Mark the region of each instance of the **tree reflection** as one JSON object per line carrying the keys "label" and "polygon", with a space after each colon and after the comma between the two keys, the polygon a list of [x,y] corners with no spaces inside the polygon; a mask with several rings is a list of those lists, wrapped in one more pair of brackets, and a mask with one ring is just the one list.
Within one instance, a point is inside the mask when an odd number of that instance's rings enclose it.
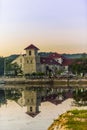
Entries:
{"label": "tree reflection", "polygon": [[27,113],[30,114],[34,115],[38,113],[39,113],[39,107],[42,101],[43,102],[48,101],[56,105],[60,104],[62,102],[68,98],[73,98],[75,100],[75,104],[80,105],[87,105],[87,89],[81,88],[58,88],[54,87],[56,88],[46,87],[38,87],[30,86],[32,87],[18,88],[5,88],[5,90],[0,90],[0,106],[6,104],[8,100],[12,100],[16,102],[18,104],[23,107],[24,106],[28,107],[27,108]]}
{"label": "tree reflection", "polygon": [[74,90],[73,94],[73,98],[74,98],[76,104],[81,105],[87,105],[87,89],[81,88],[82,89],[78,89]]}
{"label": "tree reflection", "polygon": [[17,101],[22,95],[20,90],[16,90],[15,89],[11,90],[6,90],[5,93],[6,97],[8,100],[12,100]]}
{"label": "tree reflection", "polygon": [[5,91],[4,90],[0,90],[0,106],[6,104],[7,102],[7,100],[5,96]]}

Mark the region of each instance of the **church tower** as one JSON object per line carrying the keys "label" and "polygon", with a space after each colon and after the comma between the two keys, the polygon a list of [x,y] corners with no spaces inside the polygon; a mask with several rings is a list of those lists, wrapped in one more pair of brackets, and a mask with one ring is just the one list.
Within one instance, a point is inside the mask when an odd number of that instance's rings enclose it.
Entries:
{"label": "church tower", "polygon": [[24,59],[24,73],[26,74],[27,73],[40,72],[40,58],[38,54],[38,50],[39,50],[37,47],[32,44],[30,45],[24,49],[26,51],[26,55]]}

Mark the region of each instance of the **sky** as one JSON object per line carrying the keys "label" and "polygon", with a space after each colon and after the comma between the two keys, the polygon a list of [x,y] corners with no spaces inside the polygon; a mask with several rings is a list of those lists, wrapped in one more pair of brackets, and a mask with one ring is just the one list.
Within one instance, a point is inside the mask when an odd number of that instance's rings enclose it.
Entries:
{"label": "sky", "polygon": [[28,45],[33,44],[38,47],[40,52],[47,52],[68,53],[80,53],[87,52],[87,0],[0,0],[0,56],[8,56],[12,54],[17,54],[24,53],[24,47],[25,49]]}

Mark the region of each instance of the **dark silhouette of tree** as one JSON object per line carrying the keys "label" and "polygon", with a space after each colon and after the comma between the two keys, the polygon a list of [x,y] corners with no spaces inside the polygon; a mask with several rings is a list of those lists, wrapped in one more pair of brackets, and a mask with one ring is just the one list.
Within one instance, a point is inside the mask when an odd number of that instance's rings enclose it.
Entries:
{"label": "dark silhouette of tree", "polygon": [[73,93],[74,97],[74,99],[78,105],[87,105],[87,90],[83,89],[77,89],[79,90],[75,90]]}
{"label": "dark silhouette of tree", "polygon": [[4,58],[2,57],[0,57],[0,75],[4,75]]}
{"label": "dark silhouette of tree", "polygon": [[76,59],[73,63],[73,64],[69,66],[71,71],[74,73],[79,73],[77,74],[83,73],[83,75],[87,73],[87,58],[83,57],[85,58]]}

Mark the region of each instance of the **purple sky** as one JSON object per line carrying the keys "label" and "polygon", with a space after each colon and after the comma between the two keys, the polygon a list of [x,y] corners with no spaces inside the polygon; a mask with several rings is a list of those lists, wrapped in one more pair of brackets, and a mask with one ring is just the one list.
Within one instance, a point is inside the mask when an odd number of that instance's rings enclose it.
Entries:
{"label": "purple sky", "polygon": [[8,55],[22,52],[25,47],[32,43],[33,44],[40,48],[40,51],[55,51],[59,53],[70,53],[87,52],[87,35],[86,37],[87,31],[87,1],[85,0],[1,0],[0,3],[0,56]]}

